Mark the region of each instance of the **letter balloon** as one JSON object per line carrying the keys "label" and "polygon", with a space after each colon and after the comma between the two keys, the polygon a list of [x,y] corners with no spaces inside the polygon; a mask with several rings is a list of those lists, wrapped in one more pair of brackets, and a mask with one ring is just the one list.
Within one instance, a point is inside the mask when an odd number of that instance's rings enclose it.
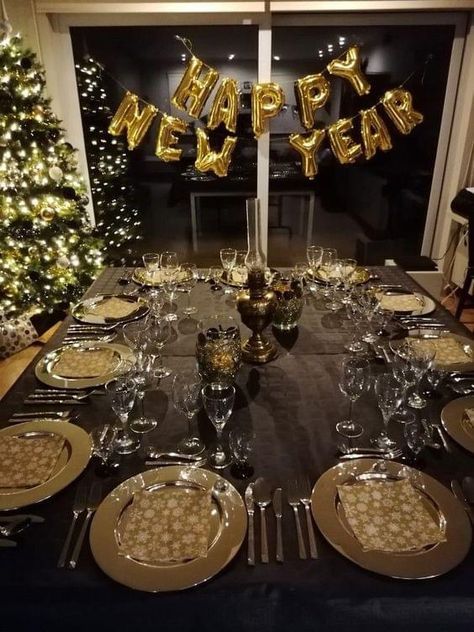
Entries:
{"label": "letter balloon", "polygon": [[237,137],[233,136],[227,136],[224,141],[221,151],[218,153],[211,150],[208,136],[205,130],[201,128],[196,128],[197,144],[197,154],[195,162],[196,169],[202,172],[213,171],[217,176],[222,177],[227,175],[228,169],[230,164],[233,151],[237,142]]}
{"label": "letter balloon", "polygon": [[353,128],[352,121],[349,119],[341,119],[327,128],[331,147],[333,152],[341,164],[354,163],[357,158],[362,155],[362,148],[360,144],[354,142],[352,138],[346,133]]}
{"label": "letter balloon", "polygon": [[164,114],[162,118],[160,124],[155,153],[157,157],[166,162],[177,161],[181,158],[182,150],[171,146],[176,144],[179,140],[175,133],[182,134],[186,132],[187,126],[185,122],[179,118]]}
{"label": "letter balloon", "polygon": [[375,106],[367,110],[360,111],[361,119],[361,134],[363,142],[364,152],[367,161],[374,156],[378,147],[383,151],[389,151],[392,147],[391,139],[387,128]]}
{"label": "letter balloon", "polygon": [[315,120],[315,114],[316,110],[324,106],[330,94],[330,85],[326,78],[320,74],[308,75],[295,81],[295,93],[299,109],[301,123],[306,129],[310,129],[314,126]]}
{"label": "letter balloon", "polygon": [[412,103],[412,96],[409,91],[401,88],[397,88],[386,92],[382,99],[382,103],[387,114],[401,133],[405,135],[410,133],[414,127],[423,121],[423,115],[414,110]]}
{"label": "letter balloon", "polygon": [[220,123],[224,123],[225,127],[230,131],[236,133],[238,106],[238,92],[236,80],[229,78],[224,78],[219,87],[211,108],[207,125],[208,129],[215,129]]}
{"label": "letter balloon", "polygon": [[314,178],[318,172],[318,167],[316,161],[315,156],[325,136],[325,130],[312,130],[312,132],[308,134],[291,134],[289,137],[289,142],[292,147],[298,151],[301,156],[302,162],[302,170],[304,175],[310,179],[314,179]]}
{"label": "letter balloon", "polygon": [[108,130],[111,135],[118,136],[126,129],[128,149],[133,150],[139,145],[151,124],[157,112],[157,108],[150,104],[146,105],[140,113],[139,107],[139,98],[134,94],[127,92],[119,106],[110,123]]}
{"label": "letter balloon", "polygon": [[332,60],[327,66],[329,73],[343,78],[349,81],[352,86],[359,96],[370,93],[371,87],[364,74],[361,69],[361,61],[358,46],[352,46],[346,53],[345,58]]}
{"label": "letter balloon", "polygon": [[218,80],[219,76],[217,71],[193,56],[188,64],[185,72],[171,100],[172,104],[179,109],[184,111],[194,118],[199,118],[202,112],[204,106],[211,92]]}
{"label": "letter balloon", "polygon": [[266,119],[272,118],[278,115],[284,104],[284,94],[282,89],[277,83],[263,83],[261,84],[253,84],[252,89],[252,127],[255,138],[259,138],[265,130],[265,123]]}

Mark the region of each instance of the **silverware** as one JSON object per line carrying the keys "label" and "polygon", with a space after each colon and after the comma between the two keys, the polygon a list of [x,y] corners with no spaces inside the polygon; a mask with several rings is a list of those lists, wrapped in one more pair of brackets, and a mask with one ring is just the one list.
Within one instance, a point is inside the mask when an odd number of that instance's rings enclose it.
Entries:
{"label": "silverware", "polygon": [[103,335],[90,334],[90,333],[82,335],[74,334],[76,335],[66,335],[62,340],[62,344],[71,344],[85,341],[102,342],[106,343],[111,342],[116,338],[117,334],[114,332],[113,334]]}
{"label": "silverware", "polygon": [[147,452],[148,459],[172,458],[176,458],[185,461],[194,461],[201,460],[204,458],[202,454],[200,455],[192,455],[182,454],[178,452],[159,452],[152,448],[150,448]]}
{"label": "silverware", "polygon": [[277,530],[276,537],[276,561],[282,563],[284,560],[283,546],[282,535],[282,517],[283,513],[282,502],[282,487],[277,487],[274,492],[273,497],[273,508],[276,520],[276,526]]}
{"label": "silverware", "polygon": [[153,460],[148,460],[144,462],[147,467],[154,467],[173,466],[177,465],[189,467],[200,467],[204,466],[207,462],[207,458],[201,458],[203,459],[192,461],[168,460],[159,459]]}
{"label": "silverware", "polygon": [[89,397],[90,393],[89,391],[81,393],[73,392],[60,392],[52,391],[48,392],[46,389],[42,392],[34,392],[27,396],[27,400],[40,400],[46,398],[46,397],[50,399],[56,398],[61,399],[67,398],[72,399],[79,401],[85,399]]}
{"label": "silverware", "polygon": [[86,510],[87,502],[87,487],[85,482],[80,482],[77,488],[73,504],[73,516],[58,562],[57,567],[60,568],[64,567],[72,536],[79,516]]}
{"label": "silverware", "polygon": [[90,521],[92,516],[102,500],[102,485],[99,481],[94,481],[90,488],[87,500],[87,513],[83,523],[78,537],[71,557],[69,561],[69,568],[74,569],[76,568],[79,555],[81,551],[84,538]]}
{"label": "silverware", "polygon": [[87,331],[91,330],[106,331],[110,331],[116,329],[117,325],[115,324],[99,324],[101,323],[93,324],[80,324],[76,323],[72,324],[68,327],[68,331]]}
{"label": "silverware", "polygon": [[260,477],[256,479],[253,487],[254,499],[260,510],[260,514],[261,560],[264,564],[269,562],[268,545],[266,521],[266,507],[271,504],[271,489],[267,481],[264,478]]}
{"label": "silverware", "polygon": [[72,411],[38,411],[36,412],[17,412],[12,415],[10,419],[20,417],[24,418],[31,417],[46,417],[50,418],[54,417],[63,418],[68,417]]}
{"label": "silverware", "polygon": [[472,525],[474,526],[474,513],[473,509],[467,500],[465,496],[462,488],[459,482],[454,478],[451,482],[451,489],[454,495],[462,504],[470,520]]}
{"label": "silverware", "polygon": [[439,423],[432,423],[433,428],[436,430],[443,446],[446,452],[451,453],[452,453],[452,451],[451,447],[447,441],[444,432]]}
{"label": "silverware", "polygon": [[300,504],[300,500],[297,489],[296,481],[290,480],[288,484],[288,503],[293,509],[298,542],[299,554],[300,559],[307,559],[307,556],[301,528],[299,513],[298,509]]}
{"label": "silverware", "polygon": [[248,552],[247,559],[248,565],[253,566],[255,565],[255,556],[254,533],[254,510],[253,489],[254,483],[250,483],[247,487],[244,495],[245,503],[248,515]]}
{"label": "silverware", "polygon": [[68,422],[72,423],[78,420],[79,416],[77,413],[71,416],[61,417],[30,416],[26,417],[18,417],[8,420],[9,424],[23,423],[31,421],[32,422],[50,421],[55,422]]}
{"label": "silverware", "polygon": [[385,448],[371,447],[349,447],[345,444],[339,444],[339,450],[344,454],[355,454],[355,455],[363,453],[366,454],[370,454],[373,456],[377,456],[391,452],[399,450],[399,448],[391,450]]}
{"label": "silverware", "polygon": [[88,402],[79,399],[75,399],[71,397],[62,399],[48,398],[35,398],[30,400],[26,399],[24,403],[26,405],[54,404],[55,405],[74,405],[78,404],[82,405],[86,405]]}
{"label": "silverware", "polygon": [[311,489],[309,481],[306,476],[300,479],[298,484],[299,490],[300,500],[304,507],[305,511],[309,542],[310,550],[310,555],[312,559],[317,559],[318,555],[315,535],[313,526],[310,506],[311,498]]}
{"label": "silverware", "polygon": [[346,461],[359,459],[366,458],[374,459],[375,458],[387,460],[393,460],[398,458],[403,455],[403,451],[400,449],[396,449],[396,450],[384,452],[377,454],[361,452],[359,453],[352,453],[344,454],[338,457],[338,461]]}

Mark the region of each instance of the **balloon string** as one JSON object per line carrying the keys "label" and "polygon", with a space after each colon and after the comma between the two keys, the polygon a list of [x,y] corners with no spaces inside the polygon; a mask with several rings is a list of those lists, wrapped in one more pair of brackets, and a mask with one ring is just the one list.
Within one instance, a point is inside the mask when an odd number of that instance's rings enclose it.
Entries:
{"label": "balloon string", "polygon": [[186,49],[187,49],[191,56],[194,56],[194,53],[192,49],[192,42],[187,38],[176,34],[174,38],[181,42]]}

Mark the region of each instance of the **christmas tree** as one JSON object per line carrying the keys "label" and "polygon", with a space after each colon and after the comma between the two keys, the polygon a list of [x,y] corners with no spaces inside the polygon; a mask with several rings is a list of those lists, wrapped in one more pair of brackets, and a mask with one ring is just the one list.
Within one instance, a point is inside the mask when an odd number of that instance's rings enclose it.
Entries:
{"label": "christmas tree", "polygon": [[105,242],[109,260],[118,259],[127,247],[130,255],[133,242],[142,238],[138,233],[140,225],[136,190],[128,174],[130,169],[130,157],[123,139],[113,137],[107,132],[113,113],[107,101],[106,77],[102,66],[87,55],[83,64],[76,64],[76,75],[79,93],[87,152],[92,196],[98,232]]}
{"label": "christmas tree", "polygon": [[86,211],[87,197],[85,187],[77,171],[75,149],[65,140],[58,120],[51,110],[49,99],[44,96],[45,80],[44,73],[34,54],[23,48],[21,38],[4,32],[0,46],[0,314],[9,316],[21,314],[32,308],[50,311],[59,306],[64,307],[79,297],[101,267],[101,242],[94,234]]}

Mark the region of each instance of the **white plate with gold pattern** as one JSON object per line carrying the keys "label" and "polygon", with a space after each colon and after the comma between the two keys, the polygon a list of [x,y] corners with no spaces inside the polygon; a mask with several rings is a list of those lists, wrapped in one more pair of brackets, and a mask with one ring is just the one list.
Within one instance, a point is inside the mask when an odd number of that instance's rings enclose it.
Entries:
{"label": "white plate with gold pattern", "polygon": [[[370,273],[368,269],[360,266],[357,266],[354,271],[351,275],[348,280],[351,285],[359,285],[367,282],[370,278]],[[326,271],[324,267],[320,267],[316,272],[310,271],[309,275],[312,280],[321,283],[326,283],[330,280]]]}
{"label": "white plate with gold pattern", "polygon": [[[241,496],[234,487],[215,473],[200,468],[173,466],[146,471],[125,481],[110,493],[101,504],[95,514],[91,528],[90,541],[92,552],[99,567],[114,580],[134,589],[152,592],[182,590],[207,581],[227,565],[240,549],[247,530],[247,516]],[[142,494],[144,490],[159,494],[168,489],[192,490],[207,490],[211,495],[209,506],[210,514],[207,553],[204,557],[197,557],[183,561],[146,562],[124,552],[124,530],[130,515],[134,494]],[[159,528],[147,514],[151,527],[138,536],[145,544],[149,539],[154,528]],[[185,537],[189,529],[184,529],[186,516],[175,517],[181,524]],[[217,491],[219,482],[227,487],[222,491]],[[175,502],[172,507],[179,512],[179,505]],[[158,535],[162,536],[166,531],[160,530]]]}
{"label": "white plate with gold pattern", "polygon": [[[311,507],[314,518],[321,532],[328,541],[338,552],[365,569],[394,578],[409,579],[421,579],[435,577],[447,572],[459,564],[470,550],[472,534],[470,522],[464,509],[460,503],[447,488],[431,477],[419,471],[392,461],[379,461],[371,459],[358,459],[350,462],[340,463],[324,473],[315,484],[311,499]],[[338,486],[349,486],[361,482],[367,485],[402,481],[409,480],[422,504],[423,508],[431,517],[442,535],[442,541],[412,550],[392,552],[374,549],[365,550],[350,526],[339,495]],[[379,502],[384,503],[386,496],[382,491]],[[368,521],[367,527],[372,529],[377,526]],[[387,528],[399,526],[391,523]]]}
{"label": "white plate with gold pattern", "polygon": [[110,325],[129,322],[144,317],[149,311],[147,304],[139,297],[132,295],[118,294],[120,295],[104,294],[82,300],[73,307],[71,312],[73,317],[78,321],[87,324],[110,324]]}
{"label": "white plate with gold pattern", "polygon": [[[472,420],[474,411],[474,396],[468,396],[455,399],[448,403],[441,411],[441,421],[444,428],[449,435],[461,446],[472,453],[474,453],[474,421]],[[466,409],[471,411],[471,420],[466,413]]]}
{"label": "white plate with gold pattern", "polygon": [[396,315],[405,315],[422,316],[430,314],[436,309],[436,305],[433,299],[420,293],[416,292],[399,290],[389,290],[376,294],[380,301],[379,306],[382,310],[392,311]]}
{"label": "white plate with gold pattern", "polygon": [[[152,276],[145,268],[136,268],[132,276],[132,280],[139,285],[147,287],[158,287],[163,285],[165,279],[162,270],[158,269]],[[188,271],[179,269],[176,273],[175,277],[178,284],[185,281],[190,275]]]}
{"label": "white plate with gold pattern", "polygon": [[33,486],[25,487],[0,487],[0,511],[13,510],[45,500],[64,488],[76,479],[86,467],[91,457],[92,445],[89,435],[81,428],[68,422],[36,420],[0,429],[0,444],[4,437],[19,437],[25,440],[29,440],[46,435],[58,435],[64,438],[64,444],[50,475],[44,482]]}
{"label": "white plate with gold pattern", "polygon": [[[124,362],[133,360],[133,353],[126,345],[112,343],[104,343],[90,340],[62,346],[51,351],[41,358],[35,367],[35,374],[38,379],[49,386],[57,388],[80,389],[94,387],[102,385],[109,381],[119,374]],[[66,359],[69,366],[64,367],[72,370],[59,373],[59,367],[64,365]],[[91,363],[90,374],[87,376],[87,362]],[[81,364],[81,358],[84,358],[85,369]]]}
{"label": "white plate with gold pattern", "polygon": [[399,346],[404,345],[407,340],[412,340],[413,349],[427,347],[435,350],[434,367],[450,371],[469,371],[474,369],[474,341],[466,337],[451,333],[441,332],[438,330],[431,330],[427,327],[418,329],[410,330],[405,337],[397,337],[392,339],[389,344],[392,351],[396,353]]}

